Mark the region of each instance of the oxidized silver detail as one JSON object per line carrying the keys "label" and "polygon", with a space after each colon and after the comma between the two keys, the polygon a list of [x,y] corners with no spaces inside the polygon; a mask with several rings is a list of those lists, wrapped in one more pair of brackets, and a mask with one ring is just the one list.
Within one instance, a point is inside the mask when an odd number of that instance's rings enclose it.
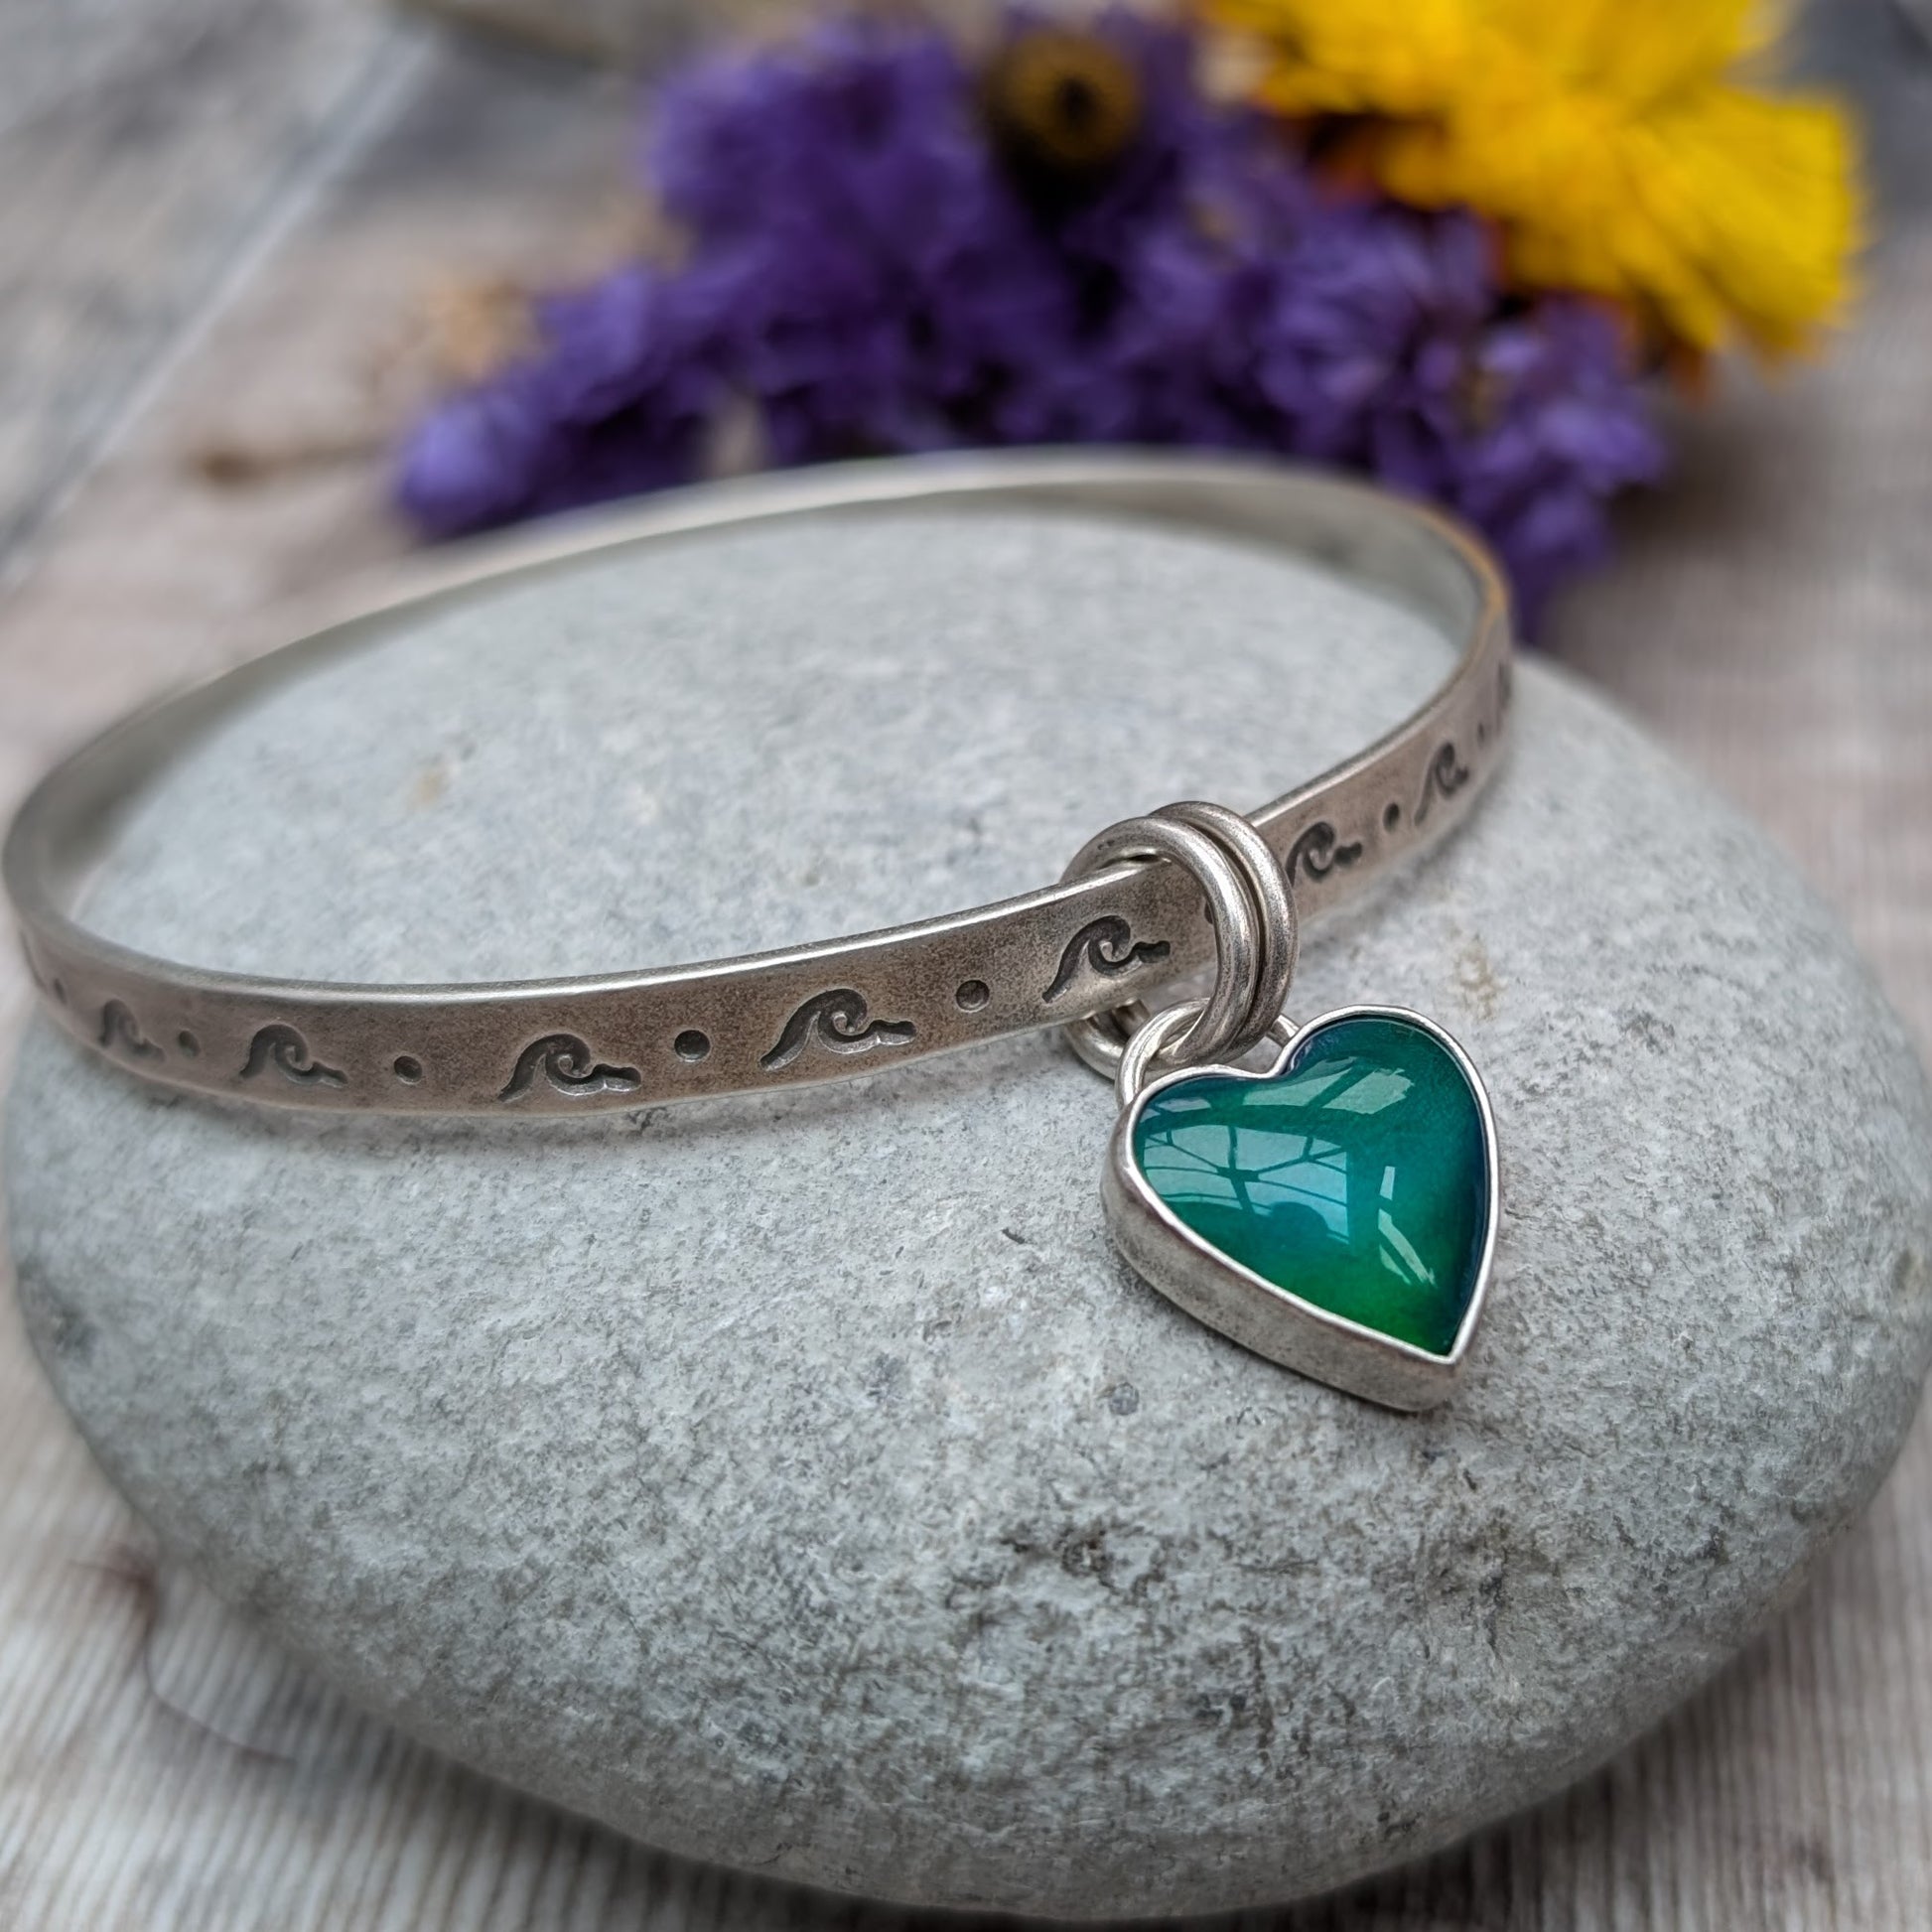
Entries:
{"label": "oxidized silver detail", "polygon": [[1085,973],[1104,979],[1117,978],[1144,963],[1155,963],[1167,958],[1173,949],[1167,940],[1136,940],[1125,919],[1108,914],[1082,927],[1067,943],[1053,979],[1041,995],[1042,1004],[1050,1005],[1072,989]]}
{"label": "oxidized silver detail", "polygon": [[[605,1093],[634,1094],[642,1080],[636,1067],[610,1064],[599,1060],[588,1042],[572,1034],[552,1034],[526,1046],[498,1097],[501,1102],[516,1102],[534,1089],[540,1073],[553,1091],[575,1098]],[[404,1055],[391,1068],[399,1077],[411,1080],[422,1078],[422,1068],[414,1056]]]}
{"label": "oxidized silver detail", "polygon": [[[48,1017],[75,1039],[138,1075],[185,1089],[287,1105],[423,1113],[496,1113],[512,1091],[517,1116],[590,1111],[834,1078],[1133,1003],[1207,963],[1211,942],[1195,885],[1173,864],[1122,865],[1001,901],[884,931],[711,963],[503,984],[366,985],[267,978],[149,957],[86,930],[71,910],[126,802],[207,729],[261,691],[374,641],[400,616],[568,557],[860,507],[880,516],[944,507],[1103,512],[1292,550],[1384,590],[1442,627],[1460,653],[1443,683],[1410,718],[1359,754],[1249,814],[1273,855],[1294,862],[1300,910],[1321,914],[1459,823],[1502,754],[1511,643],[1506,592],[1487,554],[1447,519],[1372,488],[1270,462],[1232,457],[1038,451],[897,460],[731,481],[426,559],[410,593],[128,718],[45,778],[15,817],[0,861]],[[1117,921],[1130,939],[1081,950],[1088,971],[1048,1000],[1071,940]],[[821,1012],[792,1049],[779,1050],[798,1015],[832,991],[862,1002],[864,1021]],[[585,1055],[541,1056],[522,1086],[516,1074],[533,1041],[582,1042]]]}
{"label": "oxidized silver detail", "polygon": [[1322,820],[1311,825],[1296,842],[1288,856],[1284,869],[1292,885],[1298,872],[1307,880],[1318,882],[1334,869],[1351,867],[1361,859],[1364,847],[1360,841],[1341,843],[1332,824]]}
{"label": "oxidized silver detail", "polygon": [[109,1053],[121,1052],[140,1060],[155,1060],[162,1057],[162,1049],[145,1036],[133,1013],[119,999],[110,999],[103,1005],[96,1044]]}
{"label": "oxidized silver detail", "polygon": [[[1183,867],[1205,896],[1216,955],[1215,984],[1185,1035],[1171,1043],[1173,1054],[1205,1059],[1225,1052],[1238,1057],[1260,1035],[1251,1025],[1258,991],[1279,963],[1280,933],[1272,933],[1242,865],[1217,836],[1178,817],[1178,808],[1170,807],[1154,814],[1123,820],[1095,835],[1077,853],[1062,877],[1073,881],[1123,860],[1141,863],[1163,860]],[[1069,1032],[1078,1033],[1089,1025],[1085,1020],[1072,1022]]]}
{"label": "oxidized silver detail", "polygon": [[277,1023],[261,1028],[252,1038],[246,1059],[236,1077],[239,1081],[252,1079],[273,1065],[290,1082],[299,1086],[341,1087],[346,1083],[341,1070],[322,1062],[311,1051],[301,1033],[292,1026]]}
{"label": "oxidized silver detail", "polygon": [[[1237,1059],[1274,1029],[1286,1001],[1299,953],[1300,931],[1290,873],[1249,820],[1221,804],[1191,800],[1169,804],[1156,815],[1204,831],[1235,861],[1258,921],[1261,938],[1261,959],[1244,1024],[1225,1051]],[[1182,1039],[1191,1055],[1195,1049],[1191,1039]]]}
{"label": "oxidized silver detail", "polygon": [[916,1038],[916,1029],[911,1023],[870,1019],[865,996],[850,988],[839,988],[814,995],[791,1015],[774,1046],[759,1062],[767,1071],[780,1071],[798,1059],[814,1043],[835,1053],[853,1055],[879,1048],[908,1045]]}
{"label": "oxidized silver detail", "polygon": [[[1165,1027],[1160,1036],[1169,1063],[1244,1054],[1273,1029],[1288,992],[1299,949],[1299,921],[1287,871],[1250,821],[1222,806],[1202,801],[1177,801],[1145,818],[1124,821],[1094,836],[1070,864],[1066,876],[1073,879],[1115,858],[1163,858],[1185,865],[1203,888],[1216,944],[1217,978],[1209,998],[1190,1007],[1191,1024],[1183,1034]],[[1148,1021],[1146,1003],[1138,1002],[1068,1024],[1064,1035],[1084,1063],[1104,1074],[1117,1070],[1128,1039]]]}

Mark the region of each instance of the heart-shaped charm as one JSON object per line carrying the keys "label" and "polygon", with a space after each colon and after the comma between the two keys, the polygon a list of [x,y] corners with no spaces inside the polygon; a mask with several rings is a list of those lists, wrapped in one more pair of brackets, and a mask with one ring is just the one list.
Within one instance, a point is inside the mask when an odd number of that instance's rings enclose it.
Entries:
{"label": "heart-shaped charm", "polygon": [[1109,1223],[1125,1256],[1152,1285],[1206,1323],[1271,1359],[1375,1402],[1407,1411],[1430,1407],[1449,1395],[1483,1304],[1498,1221],[1499,1185],[1493,1123],[1484,1088],[1459,1044],[1430,1021],[1401,1009],[1358,1007],[1326,1015],[1298,1030],[1267,1072],[1220,1066],[1183,1069],[1149,1083],[1119,1117],[1103,1185]]}

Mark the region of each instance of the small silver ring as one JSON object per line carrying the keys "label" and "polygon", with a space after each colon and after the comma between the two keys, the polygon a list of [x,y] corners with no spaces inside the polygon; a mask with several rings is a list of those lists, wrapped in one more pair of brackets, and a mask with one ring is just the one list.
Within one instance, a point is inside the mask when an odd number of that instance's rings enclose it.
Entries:
{"label": "small silver ring", "polygon": [[1127,1042],[1148,1023],[1152,1011],[1145,1002],[1137,999],[1062,1027],[1063,1037],[1086,1066],[1110,1080],[1116,1076]]}
{"label": "small silver ring", "polygon": [[1294,898],[1283,865],[1250,820],[1223,805],[1190,799],[1163,806],[1157,815],[1204,831],[1237,861],[1256,903],[1262,938],[1262,955],[1255,989],[1243,1027],[1220,1051],[1228,1058],[1239,1058],[1268,1035],[1286,1004],[1299,952],[1299,923]]}
{"label": "small silver ring", "polygon": [[[1130,1105],[1147,1082],[1152,1064],[1181,1025],[1191,1020],[1200,1012],[1203,1002],[1192,999],[1153,1014],[1125,1044],[1115,1075],[1117,1099],[1123,1109]],[[1284,1014],[1278,1013],[1261,1035],[1285,1048],[1298,1029]]]}
{"label": "small silver ring", "polygon": [[[1210,834],[1166,817],[1148,815],[1120,821],[1095,835],[1078,852],[1061,877],[1067,883],[1119,861],[1165,859],[1179,865],[1194,878],[1205,894],[1216,947],[1217,969],[1214,986],[1183,1038],[1173,1042],[1192,1059],[1209,1060],[1225,1052],[1246,1029],[1263,968],[1263,939],[1255,901],[1233,857]],[[1071,1027],[1090,1033],[1098,1031],[1082,1020]]]}
{"label": "small silver ring", "polygon": [[[1063,875],[1070,880],[1117,858],[1165,857],[1185,865],[1203,886],[1216,937],[1219,972],[1208,1001],[1196,1004],[1195,1024],[1179,1038],[1171,1027],[1162,1034],[1169,1061],[1239,1058],[1270,1032],[1285,1003],[1299,950],[1299,922],[1286,872],[1253,823],[1227,807],[1191,799],[1168,805],[1148,817],[1120,822],[1089,841]],[[1149,1009],[1138,1001],[1072,1022],[1064,1031],[1078,1057],[1109,1078],[1118,1074],[1126,1044],[1149,1021]],[[1203,835],[1219,850],[1214,862],[1205,861],[1195,841],[1153,829],[1164,826]],[[1240,977],[1249,972],[1245,1008],[1233,1019]],[[1241,890],[1237,896],[1226,892],[1228,865],[1234,866]]]}

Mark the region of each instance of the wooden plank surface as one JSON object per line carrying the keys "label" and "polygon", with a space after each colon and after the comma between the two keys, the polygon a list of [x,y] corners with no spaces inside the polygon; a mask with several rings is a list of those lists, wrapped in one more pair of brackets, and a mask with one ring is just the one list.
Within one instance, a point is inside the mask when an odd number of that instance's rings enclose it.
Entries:
{"label": "wooden plank surface", "polygon": [[[0,309],[0,524],[22,489],[73,494],[40,529],[0,604],[0,805],[64,746],[143,693],[238,650],[262,607],[396,552],[368,456],[328,457],[377,428],[407,304],[435,272],[589,258],[620,216],[610,195],[625,154],[625,89],[543,62],[434,50],[366,21],[318,33],[370,34],[384,98],[348,40],[331,43],[353,97],[282,75],[293,148],[256,127],[259,196],[209,207],[197,267],[128,268],[125,329],[79,328],[64,394],[98,379],[108,400],[79,425],[51,403],[24,433],[13,419],[41,295]],[[153,1556],[40,1383],[10,1306],[0,1321],[0,1927],[28,1932],[456,1928],[504,1932],[902,1926],[903,1917],[677,1865],[445,1764],[345,1705]],[[1628,702],[1766,824],[1848,918],[1923,1046],[1932,1046],[1932,223],[1907,221],[1879,263],[1865,322],[1835,362],[1766,391],[1743,384],[1686,428],[1680,483],[1632,517],[1624,561],[1562,612],[1556,648]],[[1868,1518],[1831,1558],[1805,1598],[1662,1730],[1576,1791],[1450,1855],[1339,1900],[1243,1920],[1252,1932],[1450,1932],[1462,1928],[1910,1929],[1932,1924],[1932,1430],[1922,1424]],[[314,461],[267,462],[245,486],[210,484],[205,456],[237,443]],[[15,1037],[26,995],[9,953],[0,969],[0,1037]],[[0,213],[0,264],[29,258],[10,207]],[[144,61],[163,38],[123,42],[127,86]],[[36,207],[31,231],[58,251],[63,223]],[[37,85],[58,92],[67,69],[51,60]],[[0,94],[0,148],[18,131]]]}
{"label": "wooden plank surface", "polygon": [[397,30],[364,8],[323,0],[141,0],[119,7],[66,7],[9,0],[0,9],[0,572],[69,492],[97,451],[226,280],[243,274],[301,209],[335,154],[362,139],[366,116],[400,78]]}

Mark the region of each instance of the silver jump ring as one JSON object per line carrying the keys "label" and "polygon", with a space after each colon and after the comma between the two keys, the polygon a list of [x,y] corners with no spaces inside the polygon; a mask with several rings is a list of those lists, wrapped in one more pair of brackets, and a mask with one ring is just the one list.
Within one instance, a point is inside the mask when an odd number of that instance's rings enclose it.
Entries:
{"label": "silver jump ring", "polygon": [[[1151,1016],[1126,1043],[1115,1076],[1117,1099],[1123,1110],[1132,1103],[1147,1080],[1153,1063],[1182,1024],[1194,1019],[1204,1003],[1194,999],[1163,1010]],[[1294,1023],[1278,1012],[1263,1035],[1285,1048],[1295,1034]]]}
{"label": "silver jump ring", "polygon": [[[1122,860],[1167,859],[1185,868],[1206,894],[1218,957],[1215,985],[1184,1038],[1173,1043],[1185,1048],[1190,1058],[1205,1060],[1224,1053],[1246,1028],[1263,967],[1263,938],[1255,902],[1233,858],[1212,836],[1183,823],[1153,815],[1123,820],[1095,835],[1079,850],[1061,878],[1068,882]],[[1086,1033],[1091,1043],[1111,1042],[1104,1031],[1076,1021],[1068,1030],[1076,1041]],[[1112,1061],[1101,1043],[1101,1071],[1113,1071]]]}
{"label": "silver jump ring", "polygon": [[1165,805],[1157,815],[1204,831],[1238,861],[1260,917],[1263,958],[1245,1024],[1222,1051],[1226,1057],[1239,1058],[1269,1034],[1286,1004],[1299,952],[1299,924],[1296,906],[1283,864],[1251,821],[1221,804],[1190,800]]}
{"label": "silver jump ring", "polygon": [[1060,1033],[1085,1065],[1110,1080],[1117,1072],[1127,1043],[1147,1024],[1153,1013],[1145,1001],[1137,999],[1063,1026]]}
{"label": "silver jump ring", "polygon": [[[1117,858],[1161,856],[1184,863],[1204,887],[1216,935],[1219,970],[1213,991],[1184,1035],[1177,1038],[1172,1026],[1162,1034],[1170,1059],[1239,1058],[1270,1033],[1283,1009],[1300,946],[1297,912],[1284,868],[1253,823],[1228,808],[1203,801],[1179,801],[1146,818],[1124,821],[1098,835],[1076,857],[1065,876],[1072,878]],[[1149,1009],[1139,1001],[1069,1025],[1066,1035],[1083,1061],[1104,1075],[1117,1073],[1127,1041],[1148,1023]],[[1218,849],[1212,861],[1203,861],[1198,845],[1176,832],[1201,833]],[[1232,863],[1241,890],[1232,896],[1226,891],[1228,866]],[[1245,984],[1245,1006],[1234,1016]]]}

